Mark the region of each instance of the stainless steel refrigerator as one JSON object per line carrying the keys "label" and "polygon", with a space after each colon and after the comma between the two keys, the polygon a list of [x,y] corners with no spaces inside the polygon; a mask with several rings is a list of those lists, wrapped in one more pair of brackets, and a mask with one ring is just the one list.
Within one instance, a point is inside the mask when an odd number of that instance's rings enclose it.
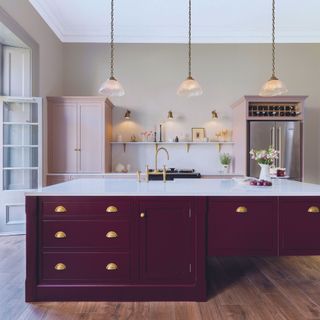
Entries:
{"label": "stainless steel refrigerator", "polygon": [[250,159],[249,151],[252,149],[265,149],[272,146],[280,152],[279,157],[276,161],[275,166],[278,167],[286,168],[286,175],[288,175],[290,179],[300,181],[302,180],[302,125],[301,121],[250,121],[249,124],[248,146],[249,150],[248,151],[247,172],[248,176],[258,177],[259,175],[260,169],[255,160]]}

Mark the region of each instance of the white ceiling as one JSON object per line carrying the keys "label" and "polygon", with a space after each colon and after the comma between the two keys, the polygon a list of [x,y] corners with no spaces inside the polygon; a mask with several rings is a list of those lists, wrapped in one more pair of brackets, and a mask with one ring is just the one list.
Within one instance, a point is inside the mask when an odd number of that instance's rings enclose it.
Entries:
{"label": "white ceiling", "polygon": [[[261,43],[270,42],[271,36],[271,0],[193,0],[192,4],[193,16],[193,42],[202,43]],[[115,0],[115,42],[130,43],[177,43],[186,42],[188,0]],[[109,40],[109,30],[110,0],[29,0],[34,7],[60,39],[64,42],[105,42]],[[302,43],[320,42],[320,0],[276,0],[277,42]]]}

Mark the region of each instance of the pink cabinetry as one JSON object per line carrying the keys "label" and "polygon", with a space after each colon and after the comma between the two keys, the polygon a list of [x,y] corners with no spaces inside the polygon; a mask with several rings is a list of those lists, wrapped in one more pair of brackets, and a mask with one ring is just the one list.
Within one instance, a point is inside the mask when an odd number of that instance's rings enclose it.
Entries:
{"label": "pink cabinetry", "polygon": [[110,171],[111,161],[111,151],[110,147],[111,133],[111,110],[112,106],[109,101],[102,97],[48,97],[48,173],[101,173]]}

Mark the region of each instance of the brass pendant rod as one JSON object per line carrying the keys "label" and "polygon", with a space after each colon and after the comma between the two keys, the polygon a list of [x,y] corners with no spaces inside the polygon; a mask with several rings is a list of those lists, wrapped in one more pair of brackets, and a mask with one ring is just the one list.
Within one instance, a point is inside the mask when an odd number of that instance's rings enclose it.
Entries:
{"label": "brass pendant rod", "polygon": [[111,0],[111,31],[110,46],[111,50],[110,61],[110,78],[113,79],[114,79],[114,0]]}
{"label": "brass pendant rod", "polygon": [[191,0],[189,0],[189,30],[188,35],[189,39],[188,46],[188,76],[189,78],[193,77],[191,75]]}
{"label": "brass pendant rod", "polygon": [[275,0],[272,0],[272,78],[276,78],[275,71],[275,37]]}

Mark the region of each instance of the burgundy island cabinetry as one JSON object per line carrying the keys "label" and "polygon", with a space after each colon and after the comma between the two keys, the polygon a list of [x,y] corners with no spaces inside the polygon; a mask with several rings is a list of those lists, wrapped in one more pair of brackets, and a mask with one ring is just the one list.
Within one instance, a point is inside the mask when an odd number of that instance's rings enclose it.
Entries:
{"label": "burgundy island cabinetry", "polygon": [[232,180],[215,180],[203,179],[179,181],[139,183],[133,180],[101,179],[82,179],[48,187],[27,195],[27,262],[26,301],[102,300],[111,301],[173,300],[206,301],[206,256],[247,256],[320,255],[320,241],[318,235],[320,227],[320,186],[295,181],[279,180],[274,182],[272,187],[241,186]]}

